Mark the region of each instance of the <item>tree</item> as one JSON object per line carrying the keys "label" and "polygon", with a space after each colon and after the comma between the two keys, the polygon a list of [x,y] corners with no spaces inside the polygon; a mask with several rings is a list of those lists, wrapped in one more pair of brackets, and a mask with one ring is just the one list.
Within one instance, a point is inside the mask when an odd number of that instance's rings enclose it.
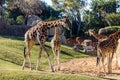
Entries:
{"label": "tree", "polygon": [[[7,3],[7,9],[11,12],[18,9],[19,11],[20,9],[19,13],[20,12],[23,13],[18,15],[18,16],[21,15],[25,16],[25,22],[27,22],[28,15],[37,15],[42,13],[42,9],[44,8],[41,1],[37,0],[7,0],[6,5]],[[18,12],[14,12],[17,13],[18,13]],[[16,18],[18,17],[13,17]],[[15,18],[15,20],[16,20],[16,19]]]}
{"label": "tree", "polygon": [[17,24],[24,24],[24,19],[22,15],[21,15],[17,17],[16,20]]}
{"label": "tree", "polygon": [[4,15],[4,10],[3,5],[5,2],[5,0],[0,0],[0,14],[2,19]]}
{"label": "tree", "polygon": [[119,14],[111,13],[112,14],[108,14],[106,17],[110,23],[111,26],[119,26],[120,24],[120,12]]}
{"label": "tree", "polygon": [[0,0],[0,6],[2,6],[5,2],[5,0]]}
{"label": "tree", "polygon": [[107,13],[116,13],[117,3],[116,5],[116,0],[92,0],[91,7],[93,11],[97,13],[103,11],[105,11]]}
{"label": "tree", "polygon": [[91,10],[93,11],[89,11],[89,10],[84,12],[83,18],[84,24],[84,30],[86,31],[90,28],[95,28],[97,30],[100,28],[107,26],[110,26],[111,24],[107,16],[108,14],[112,13],[116,13],[116,7],[117,3],[116,5],[116,0],[92,0],[91,5]]}
{"label": "tree", "polygon": [[54,9],[61,10],[63,14],[63,15],[67,16],[72,20],[76,22],[78,28],[77,31],[77,35],[79,35],[79,33],[81,26],[81,15],[83,8],[85,5],[85,1],[83,0],[52,0],[53,4],[53,6],[56,8]]}
{"label": "tree", "polygon": [[8,3],[7,4],[9,9],[11,10],[15,8],[19,8],[21,11],[22,12],[27,15],[37,14],[41,14],[42,12],[42,7],[43,9],[41,2],[42,1],[36,0],[8,0]]}

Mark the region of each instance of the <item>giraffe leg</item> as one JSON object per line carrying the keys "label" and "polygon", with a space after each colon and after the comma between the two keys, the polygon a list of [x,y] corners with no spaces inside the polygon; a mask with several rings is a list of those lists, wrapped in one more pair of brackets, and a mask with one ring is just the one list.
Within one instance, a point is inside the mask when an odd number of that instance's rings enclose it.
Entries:
{"label": "giraffe leg", "polygon": [[109,54],[108,67],[108,73],[112,73],[112,61],[113,55],[111,54]]}
{"label": "giraffe leg", "polygon": [[101,56],[100,55],[100,51],[101,50],[97,49],[97,58],[96,62],[97,70],[97,74],[99,77],[100,73],[100,69],[101,71],[100,66]]}
{"label": "giraffe leg", "polygon": [[26,60],[26,47],[24,47],[24,59],[22,67],[22,70],[24,70],[24,68]]}
{"label": "giraffe leg", "polygon": [[60,48],[58,51],[57,63],[58,61],[57,70],[60,71]]}
{"label": "giraffe leg", "polygon": [[38,70],[40,61],[41,56],[42,52],[42,47],[40,47],[40,51],[39,51],[37,63],[36,68],[36,70]]}
{"label": "giraffe leg", "polygon": [[32,66],[31,65],[30,53],[30,49],[31,50],[34,44],[32,41],[27,41],[25,42],[26,44],[26,49],[23,51],[25,51],[24,55],[24,59],[22,69],[24,69],[27,56],[29,60],[29,65],[30,63],[29,67],[30,65],[30,71]]}
{"label": "giraffe leg", "polygon": [[46,57],[47,55],[49,65],[51,69],[52,72],[54,72],[53,66],[52,66],[49,55],[44,45],[45,40],[44,37],[42,38],[39,37],[42,35],[38,34],[37,35],[37,39],[40,45],[44,50],[45,52]]}
{"label": "giraffe leg", "polygon": [[[56,50],[53,46],[52,48],[53,54],[54,54],[54,58],[53,65],[54,65],[54,67],[57,62]],[[56,66],[55,69],[56,71]]]}
{"label": "giraffe leg", "polygon": [[[101,69],[100,64],[101,58],[99,56],[99,63],[97,63],[97,75],[100,76],[100,71]],[[98,60],[98,57],[97,58]]]}
{"label": "giraffe leg", "polygon": [[105,64],[104,63],[105,57],[102,57],[102,64],[104,72],[105,76],[106,75]]}
{"label": "giraffe leg", "polygon": [[47,57],[48,58],[48,62],[52,72],[54,72],[53,66],[52,66],[49,55],[45,47],[46,46],[42,46],[45,52],[45,54]]}

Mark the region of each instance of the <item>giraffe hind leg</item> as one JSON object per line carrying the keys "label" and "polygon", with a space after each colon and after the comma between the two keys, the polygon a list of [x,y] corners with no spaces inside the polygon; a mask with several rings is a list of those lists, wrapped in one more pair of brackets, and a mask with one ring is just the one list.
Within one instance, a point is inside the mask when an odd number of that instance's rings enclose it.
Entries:
{"label": "giraffe hind leg", "polygon": [[25,42],[26,44],[26,49],[23,51],[25,51],[24,55],[24,59],[22,69],[24,69],[26,61],[27,56],[29,60],[30,71],[32,67],[31,62],[30,55],[30,51],[32,48],[34,44],[34,42],[32,41],[27,41]]}
{"label": "giraffe hind leg", "polygon": [[40,35],[37,35],[37,39],[40,45],[44,50],[46,57],[47,55],[48,62],[52,72],[54,72],[53,65],[51,63],[49,55],[44,45],[44,39],[41,39],[40,41],[40,37],[39,39]]}
{"label": "giraffe hind leg", "polygon": [[[54,65],[54,67],[57,62],[56,50],[53,46],[52,48],[53,54],[54,54],[54,58],[53,65]],[[56,70],[56,67],[53,69]]]}
{"label": "giraffe hind leg", "polygon": [[41,56],[42,52],[42,47],[40,47],[40,51],[39,51],[37,63],[36,68],[36,70],[38,70],[40,61]]}
{"label": "giraffe hind leg", "polygon": [[26,51],[26,47],[24,47],[24,59],[23,63],[22,70],[24,70],[24,68],[26,60],[26,53],[25,55]]}
{"label": "giraffe hind leg", "polygon": [[53,66],[52,66],[49,55],[45,47],[46,46],[43,46],[44,52],[45,50],[45,55],[47,56],[49,65],[51,69],[52,72],[54,72]]}

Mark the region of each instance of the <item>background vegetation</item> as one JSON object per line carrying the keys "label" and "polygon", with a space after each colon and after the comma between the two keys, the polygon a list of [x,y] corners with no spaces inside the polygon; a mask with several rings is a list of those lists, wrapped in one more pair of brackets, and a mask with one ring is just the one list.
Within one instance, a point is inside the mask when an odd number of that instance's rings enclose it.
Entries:
{"label": "background vegetation", "polygon": [[[66,35],[68,37],[75,37],[80,36],[80,37],[84,36],[84,34],[89,30],[87,29],[93,28],[97,30],[101,28],[103,28],[107,26],[116,26],[120,25],[120,13],[119,12],[120,8],[120,4],[119,6],[120,1],[118,0],[91,0],[91,2],[89,2],[85,0],[72,0],[74,1],[69,0],[63,1],[65,0],[51,0],[53,4],[53,6],[50,6],[41,0],[1,0],[0,3],[0,4],[4,9],[4,11],[1,16],[2,18],[6,19],[9,24],[14,25],[26,24],[28,14],[29,15],[35,15],[39,16],[42,20],[52,20],[58,18],[60,18],[64,16],[68,16],[70,18],[71,22],[72,30],[71,32],[64,30],[64,35]],[[87,9],[88,5],[90,7]]]}

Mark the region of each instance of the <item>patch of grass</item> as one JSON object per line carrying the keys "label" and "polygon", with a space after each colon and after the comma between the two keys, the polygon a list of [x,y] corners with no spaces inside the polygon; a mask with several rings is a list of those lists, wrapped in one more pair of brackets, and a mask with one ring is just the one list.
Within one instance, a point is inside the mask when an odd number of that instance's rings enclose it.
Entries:
{"label": "patch of grass", "polygon": [[0,73],[0,80],[102,80],[104,79],[92,77],[83,75],[69,74],[54,73],[42,72],[38,72],[34,71],[30,72],[28,71],[14,71],[16,70],[12,71],[8,70],[9,71],[2,70]]}
{"label": "patch of grass", "polygon": [[[20,65],[22,65],[23,61],[23,54],[24,44],[23,40],[24,41],[22,37],[15,37],[11,36],[13,37],[4,36],[0,36],[0,59],[10,62]],[[89,56],[82,53],[73,51],[71,47],[63,45],[62,44],[62,48],[60,56],[61,62],[67,61],[74,58],[87,57]],[[38,55],[39,49],[39,45],[35,45],[31,51],[31,56],[33,68],[35,68],[36,63]],[[43,50],[42,55],[40,62],[40,68],[44,68],[48,66],[48,63],[47,58],[44,53],[44,52]],[[53,54],[51,49],[50,44],[49,42],[46,42],[46,47],[50,55],[51,60],[53,60]],[[26,65],[30,65],[28,63],[28,58],[26,64]]]}
{"label": "patch of grass", "polygon": [[[12,37],[4,36],[0,36],[0,80],[100,80],[102,79],[98,78],[82,75],[68,74],[56,73],[44,72],[38,71],[40,72],[33,71],[29,71],[29,68],[25,68],[25,70],[23,71],[21,70],[21,66],[23,62],[23,56],[24,42],[23,38],[19,37]],[[86,55],[81,52],[77,52],[73,51],[71,47],[63,45],[62,44],[62,48],[60,56],[61,58],[61,62],[67,61],[74,58],[87,57],[89,56],[87,55]],[[35,68],[36,63],[39,50],[39,45],[35,45],[31,51],[32,67],[33,68]],[[42,69],[48,67],[48,62],[46,57],[43,51],[42,56],[40,62],[40,69]],[[50,55],[50,57],[53,61],[53,54],[51,49],[50,44],[49,42],[46,42],[46,47]],[[28,59],[26,64],[27,66],[29,65],[28,63]]]}
{"label": "patch of grass", "polygon": [[19,66],[15,64],[11,63],[7,61],[1,60],[0,58],[0,70],[8,70],[19,69],[17,70],[21,69],[21,66]]}

